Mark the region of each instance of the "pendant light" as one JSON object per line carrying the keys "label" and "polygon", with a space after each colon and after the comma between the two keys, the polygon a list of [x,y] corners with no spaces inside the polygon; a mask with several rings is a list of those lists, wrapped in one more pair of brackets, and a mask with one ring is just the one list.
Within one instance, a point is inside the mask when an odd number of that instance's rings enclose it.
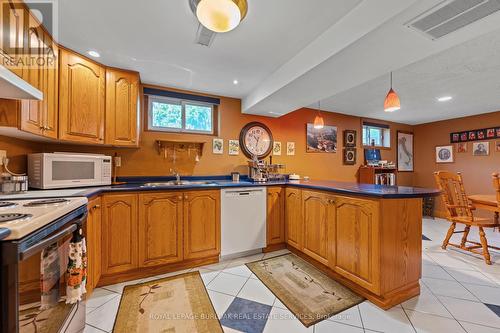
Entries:
{"label": "pendant light", "polygon": [[387,95],[384,102],[384,111],[387,112],[393,112],[399,110],[401,107],[400,100],[397,94],[393,89],[392,86],[393,85],[392,72],[390,74],[391,86],[390,90]]}
{"label": "pendant light", "polygon": [[248,5],[247,4],[247,0],[199,0],[199,1],[196,7],[196,15],[201,24],[208,29],[218,33],[222,33],[230,31],[237,27],[247,14]]}
{"label": "pendant light", "polygon": [[318,105],[318,113],[315,118],[313,127],[316,129],[323,129],[324,127],[324,121],[322,116],[321,115],[321,105],[319,100]]}

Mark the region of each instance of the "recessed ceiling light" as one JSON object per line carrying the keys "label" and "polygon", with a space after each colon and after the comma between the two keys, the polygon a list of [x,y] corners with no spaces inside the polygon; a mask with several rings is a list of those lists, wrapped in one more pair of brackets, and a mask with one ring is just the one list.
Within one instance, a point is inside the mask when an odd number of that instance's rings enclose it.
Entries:
{"label": "recessed ceiling light", "polygon": [[449,101],[453,99],[453,97],[449,96],[442,96],[444,97],[440,97],[436,99],[440,102],[444,102]]}
{"label": "recessed ceiling light", "polygon": [[97,51],[91,50],[92,51],[88,51],[88,54],[93,57],[98,58],[100,57],[100,55]]}
{"label": "recessed ceiling light", "polygon": [[236,85],[238,85],[239,81],[235,79],[234,81],[233,79],[233,84]]}

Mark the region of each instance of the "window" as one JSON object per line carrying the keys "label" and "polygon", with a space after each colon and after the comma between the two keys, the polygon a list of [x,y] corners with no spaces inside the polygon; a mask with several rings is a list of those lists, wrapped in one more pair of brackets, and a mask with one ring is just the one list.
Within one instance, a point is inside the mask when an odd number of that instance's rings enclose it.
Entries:
{"label": "window", "polygon": [[384,147],[389,148],[390,146],[390,129],[388,125],[381,124],[363,123],[362,133],[363,141],[363,145],[366,146]]}
{"label": "window", "polygon": [[174,132],[184,132],[195,133],[214,134],[214,105],[212,104],[172,98],[159,97],[155,96],[149,96],[148,125],[148,129],[152,130]]}

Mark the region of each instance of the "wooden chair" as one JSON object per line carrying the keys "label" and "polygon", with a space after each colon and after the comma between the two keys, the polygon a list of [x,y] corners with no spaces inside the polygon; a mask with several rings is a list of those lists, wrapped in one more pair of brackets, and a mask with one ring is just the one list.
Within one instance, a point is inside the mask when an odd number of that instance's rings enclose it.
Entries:
{"label": "wooden chair", "polygon": [[[446,171],[439,171],[434,173],[436,183],[441,192],[442,197],[446,208],[447,219],[452,223],[443,242],[442,247],[444,250],[449,245],[474,253],[483,255],[486,264],[491,265],[490,255],[488,248],[491,248],[500,250],[500,248],[488,245],[485,233],[483,228],[494,228],[499,226],[495,219],[475,217],[473,213],[475,209],[470,203],[467,197],[464,187],[462,177],[460,173],[454,173]],[[471,225],[479,228],[480,243],[467,240]],[[463,233],[462,239],[460,244],[449,243],[451,236],[456,233]],[[464,231],[454,231],[457,223],[464,225]],[[474,245],[467,246],[467,242]],[[477,250],[482,248],[482,251]]]}
{"label": "wooden chair", "polygon": [[[492,174],[493,182],[493,186],[496,192],[497,205],[500,209],[500,177],[498,173],[494,173]],[[497,212],[495,212],[495,220],[498,224],[499,220],[499,213]],[[498,226],[498,230],[500,233],[500,223]]]}

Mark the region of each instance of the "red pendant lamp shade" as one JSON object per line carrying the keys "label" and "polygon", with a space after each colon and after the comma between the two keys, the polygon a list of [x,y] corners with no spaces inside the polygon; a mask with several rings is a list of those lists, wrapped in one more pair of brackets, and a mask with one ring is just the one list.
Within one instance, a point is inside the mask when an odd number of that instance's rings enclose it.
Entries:
{"label": "red pendant lamp shade", "polygon": [[320,102],[318,102],[318,113],[315,118],[314,121],[313,127],[316,129],[320,129],[324,128],[324,122],[323,117],[322,117],[320,112],[321,106]]}
{"label": "red pendant lamp shade", "polygon": [[401,105],[399,97],[392,87],[392,71],[391,74],[391,88],[386,97],[384,103],[384,111],[387,112],[393,112],[399,110],[401,107]]}

